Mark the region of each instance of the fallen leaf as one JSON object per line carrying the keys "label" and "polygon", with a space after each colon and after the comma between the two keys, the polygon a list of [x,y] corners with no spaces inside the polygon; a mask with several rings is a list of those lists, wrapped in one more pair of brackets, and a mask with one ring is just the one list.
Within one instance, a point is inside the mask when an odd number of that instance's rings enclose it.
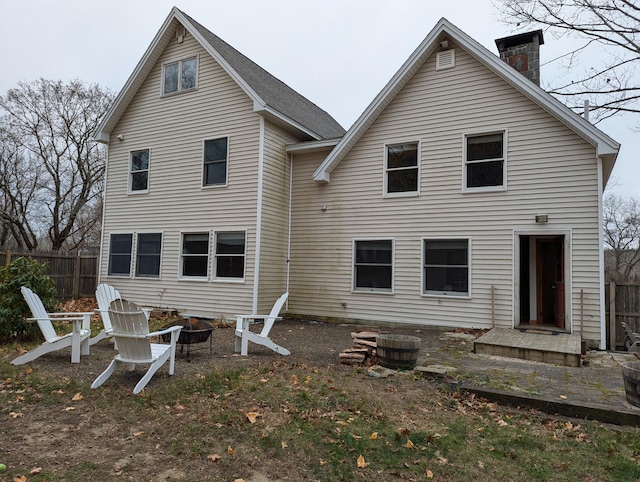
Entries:
{"label": "fallen leaf", "polygon": [[358,435],[352,434],[352,437],[357,440],[360,440],[362,437]]}
{"label": "fallen leaf", "polygon": [[180,410],[184,410],[187,408],[180,404],[181,403],[176,402],[176,404],[174,406],[175,409]]}
{"label": "fallen leaf", "polygon": [[558,397],[564,400],[568,399],[567,398],[567,396],[563,395],[561,395]]}
{"label": "fallen leaf", "polygon": [[69,406],[71,407],[67,407],[66,406],[65,411],[69,412],[70,411],[76,410],[76,407],[73,407]]}
{"label": "fallen leaf", "polygon": [[73,396],[71,400],[74,401],[78,401],[83,399],[84,398],[82,394],[78,392]]}
{"label": "fallen leaf", "polygon": [[145,433],[143,432],[145,431],[140,431],[138,432],[134,432],[132,435],[135,437],[140,436]]}
{"label": "fallen leaf", "polygon": [[9,412],[9,416],[10,416],[15,419],[16,418],[21,418],[25,415],[23,413],[19,412]]}
{"label": "fallen leaf", "polygon": [[211,460],[215,462],[221,459],[222,458],[221,455],[217,454],[210,454],[210,455],[206,457],[208,458],[206,459]]}
{"label": "fallen leaf", "polygon": [[298,383],[298,378],[296,374],[293,374],[291,378],[292,381],[294,385]]}
{"label": "fallen leaf", "polygon": [[234,454],[234,450],[233,448],[229,446],[227,449],[227,453],[228,455],[232,455]]}
{"label": "fallen leaf", "polygon": [[20,476],[18,477],[14,477],[13,482],[27,482],[26,476]]}
{"label": "fallen leaf", "polygon": [[431,470],[427,469],[426,474],[426,475],[428,479],[432,479],[434,476],[433,472]]}
{"label": "fallen leaf", "polygon": [[42,470],[42,468],[40,467],[38,467],[33,469],[28,473],[31,475],[35,475],[39,474]]}
{"label": "fallen leaf", "polygon": [[361,455],[360,455],[357,460],[357,464],[358,468],[365,468],[367,465],[363,456]]}
{"label": "fallen leaf", "polygon": [[478,468],[483,469],[484,469],[484,463],[482,461],[478,461],[477,466]]}
{"label": "fallen leaf", "polygon": [[415,448],[415,446],[411,440],[409,438],[404,446],[407,448]]}
{"label": "fallen leaf", "polygon": [[281,448],[283,449],[288,448],[288,445],[286,441],[281,441]]}
{"label": "fallen leaf", "polygon": [[371,434],[369,438],[371,440],[377,440],[378,438],[378,434],[379,433],[375,432]]}
{"label": "fallen leaf", "polygon": [[260,416],[260,414],[255,412],[248,412],[245,414],[250,423],[255,423],[258,416]]}
{"label": "fallen leaf", "polygon": [[500,426],[508,426],[508,423],[501,419],[497,421],[497,424]]}

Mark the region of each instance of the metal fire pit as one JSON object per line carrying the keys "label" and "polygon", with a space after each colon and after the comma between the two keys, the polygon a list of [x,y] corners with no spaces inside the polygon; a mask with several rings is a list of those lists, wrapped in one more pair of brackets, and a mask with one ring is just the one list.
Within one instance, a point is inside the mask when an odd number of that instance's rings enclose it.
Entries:
{"label": "metal fire pit", "polygon": [[[172,322],[163,328],[168,328],[172,326],[182,326],[179,336],[177,343],[181,345],[180,352],[183,353],[185,344],[187,347],[187,361],[190,362],[190,349],[192,344],[209,342],[209,353],[212,353],[212,334],[214,327],[207,322],[196,318],[183,318],[183,319]],[[170,334],[166,334],[162,336],[163,341],[168,342],[170,341]]]}

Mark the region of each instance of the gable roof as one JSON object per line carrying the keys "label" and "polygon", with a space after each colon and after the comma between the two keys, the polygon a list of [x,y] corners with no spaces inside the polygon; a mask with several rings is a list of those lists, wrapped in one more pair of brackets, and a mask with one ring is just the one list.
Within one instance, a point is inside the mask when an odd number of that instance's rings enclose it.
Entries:
{"label": "gable roof", "polygon": [[253,102],[255,112],[265,115],[279,124],[292,128],[308,138],[315,140],[334,138],[344,135],[345,130],[326,112],[273,76],[180,10],[174,7],[156,35],[98,128],[96,140],[108,143],[109,135],[168,44],[174,38],[175,30],[181,24],[245,92]]}
{"label": "gable roof", "polygon": [[442,18],[361,115],[313,174],[314,181],[329,182],[331,173],[348,153],[361,137],[424,63],[437,49],[441,41],[446,37],[453,41],[472,56],[560,121],[596,147],[597,154],[603,161],[603,185],[605,184],[613,168],[620,145],[593,125],[576,114],[567,107],[488,50],[447,20]]}

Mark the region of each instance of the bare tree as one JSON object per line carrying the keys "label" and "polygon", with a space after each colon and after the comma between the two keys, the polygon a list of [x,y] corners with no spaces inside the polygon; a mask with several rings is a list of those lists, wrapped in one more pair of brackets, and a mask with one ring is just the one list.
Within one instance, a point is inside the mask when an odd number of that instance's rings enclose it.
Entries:
{"label": "bare tree", "polygon": [[[584,100],[588,100],[593,111],[591,120],[597,122],[622,112],[640,113],[640,7],[635,0],[496,0],[497,8],[501,11],[503,22],[518,28],[541,28],[558,37],[571,36],[581,39],[582,45],[563,56],[569,80],[558,85],[545,86],[549,92],[563,99],[568,106],[578,112],[584,109]],[[605,55],[592,55],[595,48],[601,48]],[[588,62],[586,68],[579,68],[581,58]],[[601,59],[598,64],[593,58]]]}
{"label": "bare tree", "polygon": [[66,83],[41,79],[30,83],[20,82],[17,88],[9,90],[5,96],[0,96],[0,172],[4,198],[0,202],[0,219],[18,244],[29,249],[37,247],[39,242],[45,242],[52,250],[73,249],[81,245],[87,233],[100,224],[101,209],[99,209],[106,154],[104,146],[93,141],[96,128],[113,99],[113,93],[97,85],[89,85],[77,80]]}
{"label": "bare tree", "polygon": [[621,279],[627,279],[633,272],[635,267],[640,265],[640,204],[636,198],[625,198],[611,194],[605,197],[603,204],[603,220],[606,245],[613,251],[615,275]]}

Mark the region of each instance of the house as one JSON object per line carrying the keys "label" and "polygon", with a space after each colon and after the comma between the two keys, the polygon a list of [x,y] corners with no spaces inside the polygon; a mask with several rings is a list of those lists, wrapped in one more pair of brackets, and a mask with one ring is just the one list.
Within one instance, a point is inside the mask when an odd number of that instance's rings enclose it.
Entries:
{"label": "house", "polygon": [[540,326],[580,335],[590,346],[605,348],[601,195],[616,160],[619,144],[539,88],[538,46],[544,42],[540,31],[497,40],[500,58],[442,18],[347,132],[326,113],[278,81],[174,7],[101,126],[98,139],[109,144],[100,277],[136,301],[205,316],[229,316],[241,312],[266,310],[281,292],[289,291],[288,313],[302,316],[383,324],[403,323],[474,328]]}

